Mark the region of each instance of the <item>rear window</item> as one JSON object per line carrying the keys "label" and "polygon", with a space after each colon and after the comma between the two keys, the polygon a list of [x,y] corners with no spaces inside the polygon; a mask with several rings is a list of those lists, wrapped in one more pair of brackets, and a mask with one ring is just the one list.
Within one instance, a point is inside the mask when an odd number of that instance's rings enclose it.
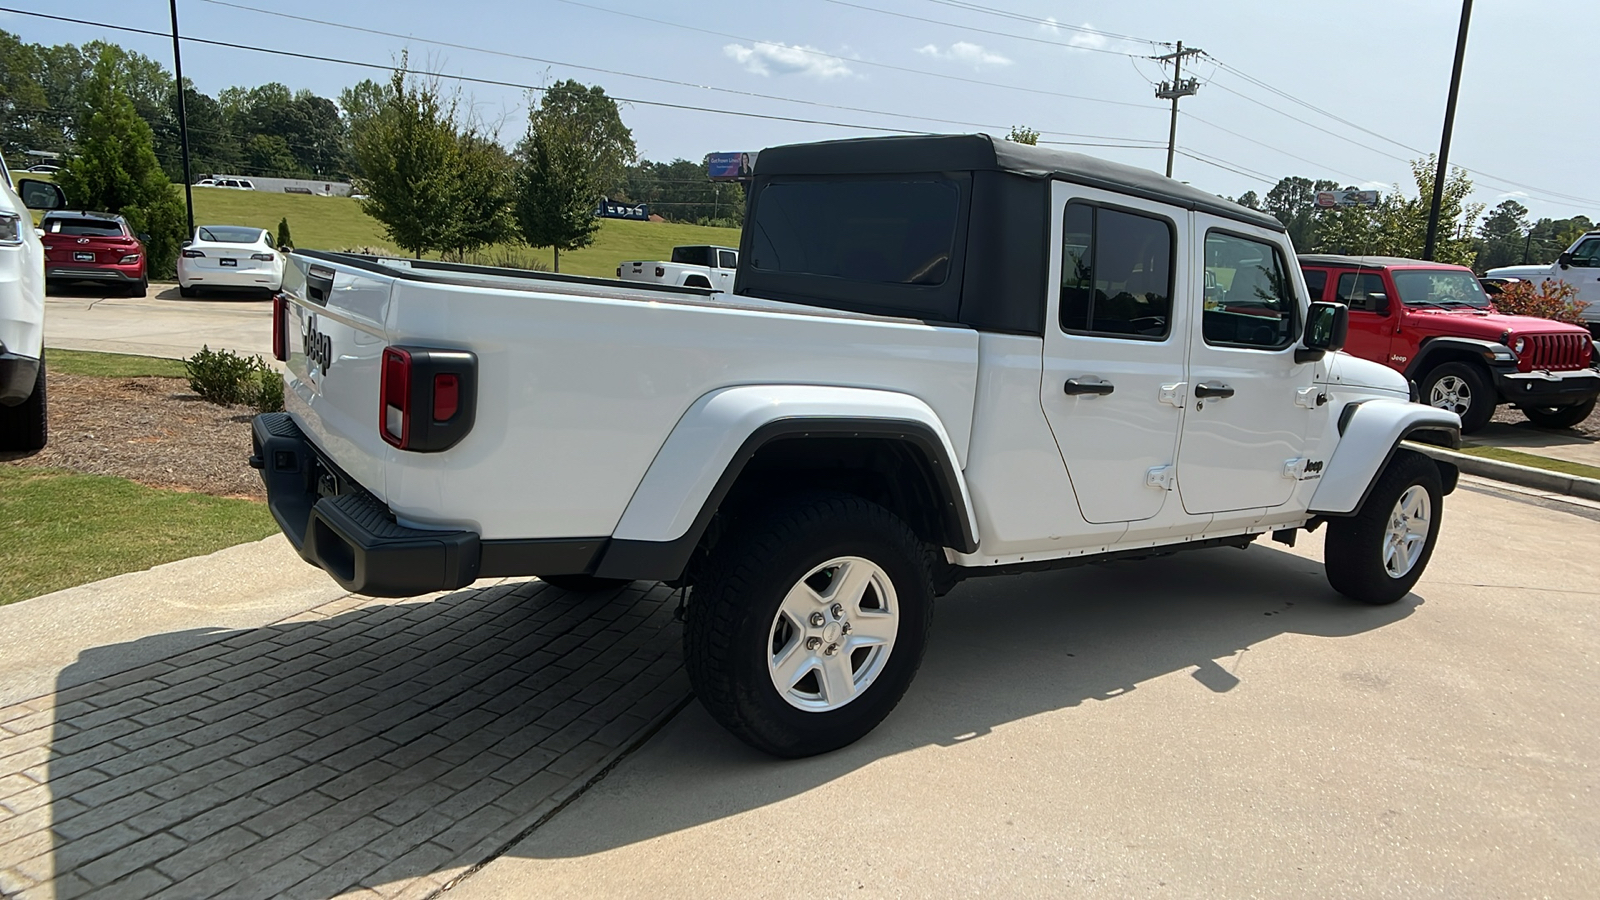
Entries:
{"label": "rear window", "polygon": [[704,246],[693,246],[689,247],[677,247],[672,250],[671,262],[679,264],[702,266],[709,267],[713,265],[711,248]]}
{"label": "rear window", "polygon": [[762,271],[817,275],[870,284],[941,285],[949,278],[961,197],[955,184],[944,180],[909,181],[853,180],[771,184],[762,192],[755,219],[751,266]]}
{"label": "rear window", "polygon": [[124,233],[121,225],[113,220],[78,218],[50,218],[43,221],[43,228],[47,233],[74,236],[120,236]]}
{"label": "rear window", "polygon": [[201,226],[198,230],[199,239],[207,241],[222,243],[234,243],[253,244],[259,241],[264,233],[261,229],[235,226]]}

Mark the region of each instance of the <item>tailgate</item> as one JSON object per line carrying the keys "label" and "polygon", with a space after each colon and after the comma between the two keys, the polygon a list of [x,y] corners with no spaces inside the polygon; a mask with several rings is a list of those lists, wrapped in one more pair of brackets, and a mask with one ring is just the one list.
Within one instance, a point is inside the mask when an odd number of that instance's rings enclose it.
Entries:
{"label": "tailgate", "polygon": [[379,432],[381,353],[388,344],[386,324],[394,278],[292,254],[288,256],[282,289],[289,299],[283,318],[290,376],[285,406],[309,438],[343,471],[381,499],[387,495],[383,469],[391,450]]}

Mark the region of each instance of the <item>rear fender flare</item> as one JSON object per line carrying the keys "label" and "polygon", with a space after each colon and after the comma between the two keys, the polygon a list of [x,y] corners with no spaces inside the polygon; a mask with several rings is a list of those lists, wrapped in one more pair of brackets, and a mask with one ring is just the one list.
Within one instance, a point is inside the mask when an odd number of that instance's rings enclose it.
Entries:
{"label": "rear fender flare", "polygon": [[1358,511],[1377,478],[1404,439],[1453,448],[1459,447],[1460,420],[1456,414],[1432,407],[1400,400],[1373,399],[1346,406],[1339,419],[1340,440],[1324,471],[1311,501],[1309,511],[1315,515],[1345,516]]}
{"label": "rear fender flare", "polygon": [[977,520],[955,448],[937,414],[923,401],[905,393],[859,388],[793,385],[758,385],[723,388],[703,396],[684,414],[652,462],[612,534],[612,540],[595,573],[601,577],[677,578],[719,505],[751,457],[771,440],[811,436],[859,436],[903,440],[922,450],[932,467],[947,509],[943,512],[969,553],[978,546]]}

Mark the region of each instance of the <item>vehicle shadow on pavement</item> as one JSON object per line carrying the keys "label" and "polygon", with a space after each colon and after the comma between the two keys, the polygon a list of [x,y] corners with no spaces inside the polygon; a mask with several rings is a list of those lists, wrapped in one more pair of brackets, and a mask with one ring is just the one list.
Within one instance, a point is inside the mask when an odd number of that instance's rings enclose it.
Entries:
{"label": "vehicle shadow on pavement", "polygon": [[1413,593],[1392,606],[1372,607],[1342,598],[1327,585],[1321,563],[1258,544],[1245,552],[1223,549],[1184,553],[1168,558],[970,581],[939,602],[931,642],[919,674],[896,711],[866,739],[834,753],[798,761],[776,761],[742,745],[697,708],[679,718],[647,750],[597,789],[594,810],[573,826],[541,830],[512,853],[545,860],[584,858],[790,800],[896,754],[930,746],[982,741],[997,727],[1092,701],[1113,703],[1159,676],[1188,672],[1200,689],[1226,693],[1252,674],[1229,657],[1289,633],[1337,639],[1381,628],[1410,616],[1424,601]]}
{"label": "vehicle shadow on pavement", "polygon": [[[335,897],[363,885],[389,896],[426,896],[525,836],[686,699],[672,591],[650,583],[585,597],[521,581],[415,602],[344,599],[284,623],[247,631],[169,634],[87,652],[58,678],[58,693],[34,732],[16,715],[0,709],[0,785],[15,772],[42,782],[34,798],[0,793],[0,803],[17,814],[0,821],[0,870],[27,887],[52,879],[56,896]],[[1319,563],[1261,546],[970,582],[939,602],[932,642],[920,675],[895,714],[852,748],[809,760],[782,763],[749,750],[701,716],[691,717],[698,753],[669,802],[529,852],[580,856],[690,827],[797,795],[878,759],[921,746],[980,740],[995,727],[1040,713],[1125,695],[1144,681],[1188,668],[1207,689],[1226,692],[1238,681],[1218,660],[1287,632],[1339,637],[1382,627],[1411,614],[1419,598],[1376,609],[1342,600],[1327,587]],[[110,676],[115,660],[162,660]]]}

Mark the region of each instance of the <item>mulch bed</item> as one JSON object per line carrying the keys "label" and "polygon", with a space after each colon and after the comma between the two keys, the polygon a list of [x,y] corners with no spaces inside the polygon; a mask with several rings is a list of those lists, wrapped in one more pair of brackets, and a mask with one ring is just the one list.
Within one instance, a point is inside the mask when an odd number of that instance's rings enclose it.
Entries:
{"label": "mulch bed", "polygon": [[0,455],[0,465],[65,469],[85,473],[124,477],[149,486],[252,499],[266,499],[260,475],[246,464],[251,451],[250,421],[254,411],[244,406],[222,407],[204,401],[189,391],[185,379],[152,377],[116,378],[67,375],[48,372],[49,440],[46,449],[31,456]]}

